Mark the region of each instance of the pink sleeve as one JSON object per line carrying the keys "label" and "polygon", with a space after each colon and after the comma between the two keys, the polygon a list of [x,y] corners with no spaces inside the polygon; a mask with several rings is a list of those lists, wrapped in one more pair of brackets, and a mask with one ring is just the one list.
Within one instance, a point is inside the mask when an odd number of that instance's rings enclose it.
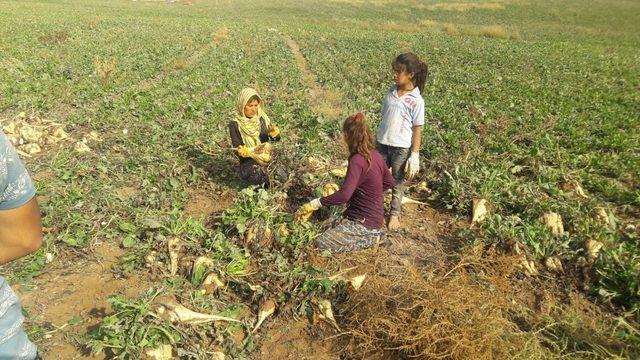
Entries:
{"label": "pink sleeve", "polygon": [[323,206],[331,206],[345,204],[350,200],[355,190],[359,184],[363,173],[365,169],[361,163],[360,158],[355,156],[351,156],[349,163],[346,177],[340,189],[333,194],[329,196],[321,198],[320,201]]}

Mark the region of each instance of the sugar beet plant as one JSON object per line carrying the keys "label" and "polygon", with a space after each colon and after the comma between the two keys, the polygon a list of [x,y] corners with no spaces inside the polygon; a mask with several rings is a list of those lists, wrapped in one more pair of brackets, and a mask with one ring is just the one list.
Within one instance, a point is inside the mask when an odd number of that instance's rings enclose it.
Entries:
{"label": "sugar beet plant", "polygon": [[[583,267],[588,241],[604,243],[600,259],[585,271],[591,275],[586,286],[593,295],[623,311],[637,314],[640,303],[638,283],[640,276],[637,259],[640,253],[637,246],[640,166],[638,126],[638,92],[634,90],[640,70],[637,65],[637,49],[631,48],[622,33],[605,35],[614,48],[607,55],[599,39],[585,35],[567,35],[563,40],[541,36],[548,28],[520,34],[527,41],[472,37],[426,27],[383,32],[345,16],[342,23],[350,31],[341,31],[339,25],[329,27],[320,23],[292,30],[311,66],[322,83],[339,92],[354,109],[363,110],[375,126],[378,119],[382,97],[392,84],[389,62],[401,51],[412,50],[429,61],[430,74],[424,97],[428,106],[422,153],[426,169],[423,175],[434,190],[434,200],[463,216],[470,216],[473,198],[486,198],[492,214],[478,232],[464,237],[510,246],[517,242],[542,267],[548,257],[558,257],[568,268]],[[539,220],[548,211],[562,215],[565,233],[557,238]],[[474,13],[469,12],[456,19],[451,12],[425,11],[424,15],[445,22],[459,22]],[[505,11],[491,14],[519,18],[519,5],[508,5]],[[602,207],[607,217],[617,219],[613,228],[609,221],[597,220]],[[375,18],[378,8],[362,9],[361,16]],[[607,22],[591,26],[615,27],[624,25]],[[575,183],[581,184],[582,193],[571,190]],[[316,32],[321,32],[325,35],[318,40]]]}

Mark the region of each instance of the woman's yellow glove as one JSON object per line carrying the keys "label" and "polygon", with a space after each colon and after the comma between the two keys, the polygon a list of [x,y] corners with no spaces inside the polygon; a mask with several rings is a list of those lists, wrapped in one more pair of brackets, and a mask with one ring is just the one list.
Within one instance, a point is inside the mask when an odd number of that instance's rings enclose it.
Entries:
{"label": "woman's yellow glove", "polygon": [[311,216],[314,212],[322,207],[322,205],[319,198],[313,200],[306,204],[300,207],[296,212],[294,219],[298,222],[302,223],[308,221]]}
{"label": "woman's yellow glove", "polygon": [[267,143],[263,143],[253,148],[252,150],[254,154],[263,154],[267,153],[270,154],[272,150],[272,147],[270,143],[266,142]]}
{"label": "woman's yellow glove", "polygon": [[240,145],[237,149],[237,151],[238,155],[244,158],[248,158],[252,157],[253,153],[252,149],[247,147],[244,145]]}
{"label": "woman's yellow glove", "polygon": [[272,124],[271,123],[268,127],[268,133],[269,137],[274,138],[280,135],[280,129],[276,126]]}
{"label": "woman's yellow glove", "polygon": [[238,155],[244,158],[253,158],[258,164],[263,166],[268,164],[271,160],[271,145],[268,143],[264,143],[255,147],[251,148],[244,145],[239,146],[236,151],[237,151]]}

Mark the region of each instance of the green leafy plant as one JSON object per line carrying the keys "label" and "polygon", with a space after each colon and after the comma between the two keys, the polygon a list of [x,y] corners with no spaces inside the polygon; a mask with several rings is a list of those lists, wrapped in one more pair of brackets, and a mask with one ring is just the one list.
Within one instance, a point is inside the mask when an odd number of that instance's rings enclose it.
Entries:
{"label": "green leafy plant", "polygon": [[150,289],[144,297],[133,300],[118,296],[113,296],[107,299],[113,310],[112,314],[105,317],[97,329],[90,334],[91,339],[88,344],[93,353],[107,352],[118,358],[125,359],[135,359],[140,358],[146,348],[154,348],[163,343],[174,343],[180,340],[179,334],[173,327],[150,312],[152,301],[160,294],[161,290]]}
{"label": "green leafy plant", "polygon": [[267,223],[272,223],[278,219],[278,211],[280,208],[276,201],[277,195],[272,194],[262,188],[256,187],[247,187],[239,192],[234,206],[226,210],[222,214],[221,219],[223,224],[230,227],[234,227],[238,233],[243,234],[251,223],[261,220]]}

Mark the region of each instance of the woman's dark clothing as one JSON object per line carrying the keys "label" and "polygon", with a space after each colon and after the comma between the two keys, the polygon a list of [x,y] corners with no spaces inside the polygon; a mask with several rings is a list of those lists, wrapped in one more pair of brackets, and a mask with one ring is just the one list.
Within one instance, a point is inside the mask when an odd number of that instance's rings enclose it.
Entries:
{"label": "woman's dark clothing", "polygon": [[341,188],[331,195],[320,199],[321,205],[326,206],[339,205],[349,203],[343,217],[358,222],[368,229],[381,229],[384,225],[383,192],[394,186],[394,180],[383,158],[377,150],[371,150],[371,160],[370,164],[365,157],[359,154],[353,154],[349,159],[347,174]]}
{"label": "woman's dark clothing", "polygon": [[[265,168],[261,166],[252,158],[243,158],[238,155],[240,161],[239,170],[239,176],[243,183],[244,187],[252,185],[269,186],[269,178]],[[232,145],[235,148],[245,145],[242,139],[237,122],[233,121],[229,121],[229,129]],[[262,117],[260,120],[260,142],[262,143],[274,141],[279,141],[281,137],[278,134],[275,138],[269,137],[266,123]]]}

